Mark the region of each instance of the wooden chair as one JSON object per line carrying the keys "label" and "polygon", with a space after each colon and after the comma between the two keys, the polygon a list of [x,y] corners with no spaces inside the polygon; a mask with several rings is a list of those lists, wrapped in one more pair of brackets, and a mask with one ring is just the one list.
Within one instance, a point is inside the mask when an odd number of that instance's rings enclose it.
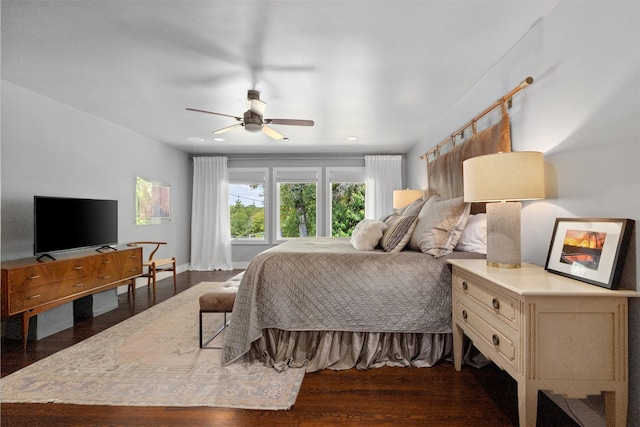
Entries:
{"label": "wooden chair", "polygon": [[[161,245],[166,245],[166,242],[142,241],[137,242],[131,242],[127,243],[127,246],[143,246],[147,245],[151,246],[155,245],[155,248],[150,253],[148,261],[143,261],[143,273],[140,277],[148,277],[147,286],[149,287],[150,283],[153,282],[153,294],[156,295],[156,280],[158,272],[171,271],[173,272],[173,276],[174,290],[176,286],[176,262],[175,257],[169,258],[155,259],[153,258]],[[132,290],[135,292],[135,282]],[[145,266],[147,270],[145,274],[144,270]]]}

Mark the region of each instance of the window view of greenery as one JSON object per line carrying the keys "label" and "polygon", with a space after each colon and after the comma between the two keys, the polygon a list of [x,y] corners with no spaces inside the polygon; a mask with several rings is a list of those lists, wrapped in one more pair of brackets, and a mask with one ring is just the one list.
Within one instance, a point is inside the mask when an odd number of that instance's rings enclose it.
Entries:
{"label": "window view of greenery", "polygon": [[280,238],[306,237],[316,235],[316,183],[279,183],[280,195]]}
{"label": "window view of greenery", "polygon": [[332,223],[331,237],[350,237],[353,229],[364,218],[365,212],[365,183],[332,183],[331,190],[332,194],[331,199],[332,203],[331,207]]}
{"label": "window view of greenery", "polygon": [[229,184],[230,210],[230,217],[231,235],[233,239],[265,239],[264,185],[260,184]]}

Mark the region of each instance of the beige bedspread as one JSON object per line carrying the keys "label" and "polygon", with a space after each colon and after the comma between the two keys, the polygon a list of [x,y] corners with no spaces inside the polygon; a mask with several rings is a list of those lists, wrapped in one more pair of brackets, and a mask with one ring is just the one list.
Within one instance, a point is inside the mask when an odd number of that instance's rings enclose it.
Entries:
{"label": "beige bedspread", "polygon": [[393,254],[380,251],[359,251],[353,248],[348,238],[304,238],[289,241],[259,254],[249,265],[240,284],[233,311],[232,321],[223,346],[222,363],[227,365],[247,352],[253,342],[261,337],[263,329],[271,328],[292,331],[409,332],[414,333],[451,333],[451,274],[445,258],[435,259],[429,255],[408,250]]}

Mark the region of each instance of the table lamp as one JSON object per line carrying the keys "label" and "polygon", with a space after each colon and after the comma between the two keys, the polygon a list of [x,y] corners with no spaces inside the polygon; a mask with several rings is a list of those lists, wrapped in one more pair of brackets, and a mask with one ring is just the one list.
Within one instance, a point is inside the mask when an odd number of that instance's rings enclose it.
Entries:
{"label": "table lamp", "polygon": [[407,189],[405,190],[395,190],[393,193],[393,209],[401,209],[407,206],[416,200],[423,197],[423,190],[418,190]]}
{"label": "table lamp", "polygon": [[510,152],[485,155],[471,158],[463,161],[464,202],[491,202],[486,204],[487,222],[487,265],[502,268],[519,268],[521,264],[521,200],[544,199],[544,163],[543,152]]}

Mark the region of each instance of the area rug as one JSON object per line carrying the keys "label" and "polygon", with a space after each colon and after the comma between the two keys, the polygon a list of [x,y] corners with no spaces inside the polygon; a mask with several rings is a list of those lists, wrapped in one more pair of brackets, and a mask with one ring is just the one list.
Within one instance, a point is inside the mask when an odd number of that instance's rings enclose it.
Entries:
{"label": "area rug", "polygon": [[[289,409],[294,404],[304,376],[304,369],[290,369],[278,372],[257,362],[243,360],[226,367],[220,367],[220,350],[199,349],[198,297],[215,283],[203,282],[90,338],[0,379],[0,402],[41,403],[61,403],[93,405],[156,406],[191,407],[200,406],[274,410]],[[206,330],[215,331],[222,323],[222,314],[205,315],[208,320],[205,324]],[[222,340],[225,332],[209,345]]]}

